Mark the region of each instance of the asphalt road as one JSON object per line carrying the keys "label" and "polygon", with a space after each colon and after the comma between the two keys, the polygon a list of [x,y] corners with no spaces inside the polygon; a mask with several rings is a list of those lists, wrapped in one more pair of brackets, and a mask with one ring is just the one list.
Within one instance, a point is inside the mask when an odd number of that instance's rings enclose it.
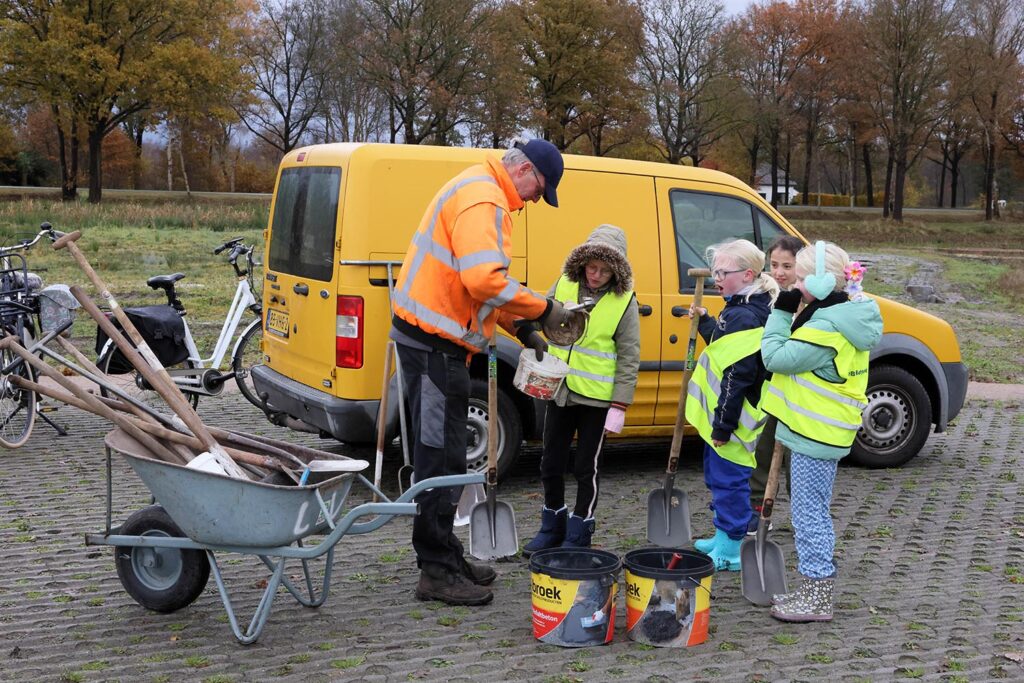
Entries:
{"label": "asphalt road", "polygon": [[[60,439],[42,424],[24,448],[4,453],[0,489],[0,681],[91,681],[420,680],[641,681],[892,680],[973,681],[1023,678],[1024,624],[1024,406],[1020,400],[970,400],[947,434],[931,436],[923,453],[901,469],[882,471],[840,467],[833,507],[838,543],[839,578],[835,620],[829,624],[782,625],[742,597],[737,572],[714,577],[708,642],[685,649],[656,649],[630,642],[624,632],[624,600],[620,592],[614,643],[604,647],[571,650],[538,643],[531,631],[529,570],[523,560],[499,563],[494,604],[476,609],[417,602],[412,593],[416,578],[407,520],[396,521],[369,535],[346,537],[339,543],[331,596],[321,609],[300,608],[287,594],[279,594],[262,640],[247,648],[234,642],[212,580],[195,603],[171,615],[145,611],[125,593],[115,573],[111,549],[83,546],[83,534],[103,529],[105,492],[102,438],[108,427],[97,418],[64,408],[56,415],[72,432]],[[608,448],[595,543],[618,554],[645,545],[646,493],[659,485],[668,444]],[[521,542],[533,534],[540,506],[536,449],[529,451],[499,495],[515,506]],[[205,401],[200,410],[208,422],[325,446],[324,442],[274,429],[236,393]],[[219,555],[244,620],[251,614],[267,572],[252,556]],[[711,527],[695,444],[686,446],[678,480],[691,500],[695,533],[706,533]],[[115,523],[148,502],[148,492],[121,459],[113,460]],[[777,529],[771,537],[782,546],[793,581],[795,560],[786,499],[776,507]],[[399,453],[388,451],[387,482],[392,491]],[[372,459],[372,452],[332,449]]]}

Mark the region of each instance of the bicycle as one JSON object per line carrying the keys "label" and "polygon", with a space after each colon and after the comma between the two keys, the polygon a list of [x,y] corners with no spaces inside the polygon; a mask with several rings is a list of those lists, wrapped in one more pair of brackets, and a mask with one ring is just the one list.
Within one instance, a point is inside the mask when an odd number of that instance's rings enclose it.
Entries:
{"label": "bicycle", "polygon": [[[45,221],[34,238],[20,240],[17,244],[0,248],[0,336],[14,335],[27,350],[39,355],[38,349],[69,328],[74,320],[69,307],[58,324],[46,324],[41,315],[41,297],[44,292],[41,278],[28,270],[28,264],[24,253],[45,237],[52,242],[64,235]],[[40,399],[34,391],[24,390],[14,385],[9,378],[16,375],[30,381],[35,381],[35,374],[32,368],[10,350],[3,350],[0,354],[0,445],[9,448],[17,448],[24,444],[31,435],[37,415],[62,436],[68,433],[43,413]],[[43,337],[36,341],[37,331],[43,331]]]}
{"label": "bicycle", "polygon": [[[262,302],[253,285],[254,247],[243,243],[243,238],[237,237],[214,249],[213,254],[218,255],[230,249],[227,261],[234,269],[238,285],[211,355],[205,358],[201,356],[185,317],[187,312],[175,289],[175,284],[186,277],[183,273],[153,276],[147,280],[147,285],[154,290],[163,290],[169,304],[158,308],[167,308],[183,327],[183,344],[188,358],[167,371],[195,408],[200,397],[218,395],[228,380],[234,378],[243,396],[257,407],[262,407],[262,403],[251,380],[251,368],[262,361],[261,343],[263,328]],[[119,389],[150,405],[160,405],[159,397],[138,372],[130,368],[110,339],[102,345],[96,364]],[[230,371],[220,371],[226,354],[247,310],[256,316],[238,336],[232,348]],[[244,267],[238,264],[244,256]],[[101,393],[107,397],[107,392],[101,389]]]}

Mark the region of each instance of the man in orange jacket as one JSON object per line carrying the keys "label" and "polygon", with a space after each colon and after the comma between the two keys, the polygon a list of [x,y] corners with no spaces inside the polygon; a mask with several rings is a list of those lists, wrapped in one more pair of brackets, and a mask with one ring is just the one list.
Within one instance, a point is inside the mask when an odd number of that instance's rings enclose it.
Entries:
{"label": "man in orange jacket", "polygon": [[[547,141],[536,139],[515,145],[499,160],[492,157],[454,177],[433,198],[407,251],[395,289],[393,326],[390,336],[395,340],[411,413],[411,436],[416,480],[466,472],[468,398],[470,391],[468,356],[484,350],[498,323],[540,354],[547,348],[543,339],[530,325],[517,329],[514,320],[538,320],[546,330],[578,323],[573,319],[582,313],[566,311],[559,302],[537,294],[508,275],[511,253],[512,226],[511,213],[543,197],[549,205],[558,207],[556,190],[564,169],[561,153]],[[463,546],[453,532],[456,503],[450,489],[435,489],[417,496],[419,512],[414,521],[412,540],[421,574],[415,596],[460,605],[485,605],[494,597],[488,587],[497,576],[491,567],[466,561]]]}

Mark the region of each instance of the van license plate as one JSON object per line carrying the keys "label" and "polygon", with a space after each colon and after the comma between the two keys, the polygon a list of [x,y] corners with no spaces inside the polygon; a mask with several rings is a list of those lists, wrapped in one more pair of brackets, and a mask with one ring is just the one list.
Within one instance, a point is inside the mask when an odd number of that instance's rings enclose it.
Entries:
{"label": "van license plate", "polygon": [[267,313],[266,326],[267,331],[283,337],[289,337],[289,327],[288,314],[277,310],[269,309]]}

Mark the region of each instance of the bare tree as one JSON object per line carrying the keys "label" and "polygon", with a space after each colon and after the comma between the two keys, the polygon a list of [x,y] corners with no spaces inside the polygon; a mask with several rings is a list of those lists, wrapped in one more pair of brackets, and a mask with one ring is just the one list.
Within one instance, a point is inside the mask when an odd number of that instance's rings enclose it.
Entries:
{"label": "bare tree", "polygon": [[857,75],[864,79],[862,91],[871,92],[870,103],[880,130],[886,141],[889,154],[883,215],[888,217],[891,203],[893,219],[902,222],[906,173],[923,151],[950,104],[947,80],[949,65],[944,49],[953,35],[954,23],[951,0],[868,0],[864,28],[864,58]]}
{"label": "bare tree", "polygon": [[320,108],[324,87],[323,63],[326,49],[325,10],[321,0],[258,0],[259,13],[255,29],[244,46],[246,65],[254,84],[254,98],[236,109],[247,129],[258,138],[285,154],[298,145]]}
{"label": "bare tree", "polygon": [[702,161],[706,149],[728,132],[731,119],[726,106],[734,86],[724,76],[723,54],[724,46],[720,34],[724,26],[724,6],[717,0],[646,0],[640,4],[644,15],[644,46],[640,54],[640,82],[649,100],[658,139],[658,149],[668,163],[676,164],[688,156],[695,167]]}
{"label": "bare tree", "polygon": [[985,208],[985,219],[990,220],[998,214],[995,183],[998,147],[1001,141],[1003,121],[1010,115],[1015,99],[1011,90],[1019,86],[1020,59],[1024,46],[1024,4],[1019,0],[969,0],[965,4],[964,51],[962,59],[957,61],[968,70],[969,98],[977,115],[983,141]]}
{"label": "bare tree", "polygon": [[473,82],[482,54],[479,38],[492,11],[489,5],[471,0],[363,0],[360,4],[360,17],[365,27],[365,40],[358,43],[360,69],[365,78],[386,97],[390,107],[390,141],[396,142],[400,132],[404,142],[410,144],[434,143],[449,144],[458,136],[457,127],[466,121]]}

